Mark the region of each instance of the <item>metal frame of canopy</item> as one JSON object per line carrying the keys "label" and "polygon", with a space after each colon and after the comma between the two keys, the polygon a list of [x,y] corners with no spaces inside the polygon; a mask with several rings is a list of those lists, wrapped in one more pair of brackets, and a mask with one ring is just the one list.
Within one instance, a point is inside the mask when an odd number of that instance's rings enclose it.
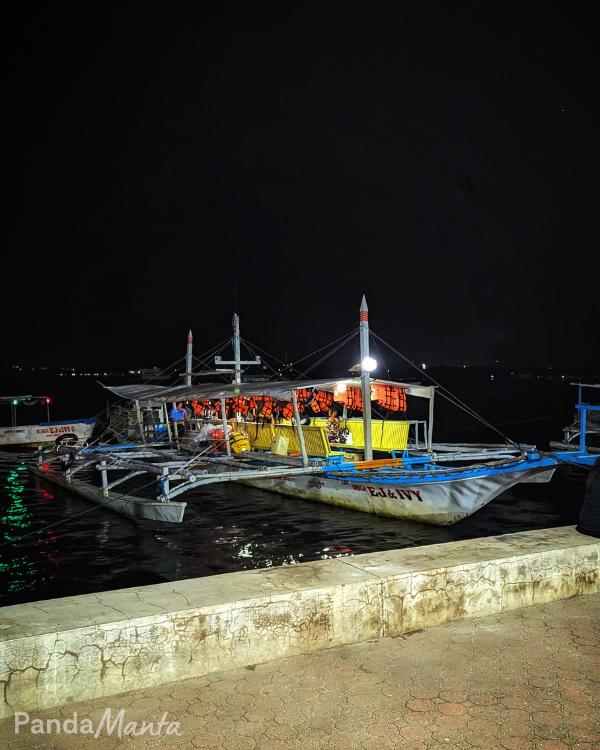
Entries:
{"label": "metal frame of canopy", "polygon": [[[169,387],[142,385],[109,386],[101,384],[106,389],[120,397],[132,400],[157,400],[166,402],[199,400],[204,399],[211,400],[237,396],[258,396],[262,395],[291,401],[291,391],[303,388],[317,388],[321,390],[332,391],[339,383],[359,388],[361,384],[360,378],[323,379],[262,382],[256,383],[210,383]],[[408,395],[431,399],[436,387],[378,379],[371,379],[369,383],[395,386],[405,389]]]}
{"label": "metal frame of canopy", "polygon": [[[300,426],[298,434],[304,466],[308,466],[308,462],[296,396],[296,390],[304,388],[314,388],[331,392],[341,384],[357,388],[362,388],[362,378],[344,378],[326,379],[279,381],[256,383],[228,383],[219,384],[213,383],[167,387],[147,385],[102,386],[115,395],[135,402],[138,412],[140,402],[149,401],[168,403],[198,400],[221,400],[222,419],[225,433],[227,432],[227,424],[225,398],[237,396],[266,396],[292,402],[296,424]],[[404,389],[407,395],[428,399],[429,403],[428,428],[428,445],[431,450],[434,417],[433,410],[435,391],[436,386],[429,386],[378,379],[369,379],[369,385],[379,384],[398,387]],[[230,455],[230,445],[226,442],[227,454]]]}

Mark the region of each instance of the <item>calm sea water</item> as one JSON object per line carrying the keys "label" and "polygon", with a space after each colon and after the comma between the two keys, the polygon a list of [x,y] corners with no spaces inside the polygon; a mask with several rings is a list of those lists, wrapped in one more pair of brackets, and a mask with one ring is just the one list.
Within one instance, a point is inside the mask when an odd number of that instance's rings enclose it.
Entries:
{"label": "calm sea water", "polygon": [[[301,501],[234,484],[215,486],[186,495],[188,505],[182,525],[133,521],[92,505],[70,493],[58,489],[27,473],[26,458],[14,453],[0,456],[0,604],[4,605],[248,569],[291,564],[320,559],[575,523],[582,500],[583,476],[562,468],[549,485],[518,485],[469,518],[447,529],[396,520]],[[496,383],[485,414],[513,424],[506,428],[515,439],[535,442],[542,447],[549,438],[560,438],[560,427],[572,419],[573,390],[562,392],[559,400],[540,384],[525,393],[507,383],[501,393]],[[476,440],[487,437],[446,416],[443,408],[438,437],[445,439]],[[85,404],[67,414],[55,413],[56,418],[94,413]],[[479,401],[486,403],[484,392]],[[498,403],[504,407],[498,415]]]}

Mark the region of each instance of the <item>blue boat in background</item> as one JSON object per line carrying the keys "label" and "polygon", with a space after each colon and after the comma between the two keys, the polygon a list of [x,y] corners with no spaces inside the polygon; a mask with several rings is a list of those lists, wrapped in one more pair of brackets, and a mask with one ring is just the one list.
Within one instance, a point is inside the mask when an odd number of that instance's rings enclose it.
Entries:
{"label": "blue boat in background", "polygon": [[564,449],[555,451],[552,454],[560,463],[564,463],[585,468],[591,468],[600,457],[600,445],[592,445],[591,442],[600,442],[600,405],[594,405],[583,401],[583,388],[597,389],[600,394],[600,384],[570,383],[578,387],[578,402],[576,406],[576,417],[574,422],[564,429],[565,441],[560,443],[552,442],[549,447],[562,448]]}

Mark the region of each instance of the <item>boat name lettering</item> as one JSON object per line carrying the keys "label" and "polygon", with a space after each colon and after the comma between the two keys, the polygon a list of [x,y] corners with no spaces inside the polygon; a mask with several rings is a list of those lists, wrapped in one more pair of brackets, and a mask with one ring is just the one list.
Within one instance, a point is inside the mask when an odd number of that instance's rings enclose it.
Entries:
{"label": "boat name lettering", "polygon": [[319,489],[323,486],[324,483],[317,478],[311,478],[308,483],[308,487]]}
{"label": "boat name lettering", "polygon": [[367,486],[367,489],[372,496],[377,497],[388,497],[394,499],[416,500],[420,502],[423,502],[420,491],[411,489],[389,489],[378,487]]}
{"label": "boat name lettering", "polygon": [[74,429],[72,425],[65,425],[63,426],[56,426],[41,428],[36,428],[36,434],[53,434],[70,433]]}

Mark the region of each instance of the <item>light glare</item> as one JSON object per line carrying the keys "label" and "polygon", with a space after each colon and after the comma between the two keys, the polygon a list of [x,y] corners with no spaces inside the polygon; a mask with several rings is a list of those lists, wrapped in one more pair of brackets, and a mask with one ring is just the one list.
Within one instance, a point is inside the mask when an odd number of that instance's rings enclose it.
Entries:
{"label": "light glare", "polygon": [[365,357],[362,362],[362,369],[367,372],[371,372],[377,368],[377,363],[375,359],[371,357]]}

